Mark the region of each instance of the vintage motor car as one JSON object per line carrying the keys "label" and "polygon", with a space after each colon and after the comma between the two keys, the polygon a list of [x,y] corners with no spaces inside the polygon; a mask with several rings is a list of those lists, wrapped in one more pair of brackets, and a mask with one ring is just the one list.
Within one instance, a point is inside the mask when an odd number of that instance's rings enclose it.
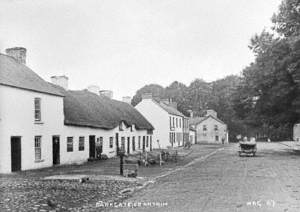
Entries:
{"label": "vintage motor car", "polygon": [[242,154],[250,155],[255,156],[257,149],[256,141],[251,139],[252,140],[248,141],[245,139],[244,140],[239,142],[239,151],[238,149],[239,156],[242,156]]}

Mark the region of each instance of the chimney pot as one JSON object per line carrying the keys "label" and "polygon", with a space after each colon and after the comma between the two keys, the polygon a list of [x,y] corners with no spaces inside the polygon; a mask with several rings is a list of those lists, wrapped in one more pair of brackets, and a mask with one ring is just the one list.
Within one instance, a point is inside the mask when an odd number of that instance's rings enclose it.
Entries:
{"label": "chimney pot", "polygon": [[98,95],[100,94],[100,87],[96,85],[91,85],[87,87],[87,90]]}
{"label": "chimney pot", "polygon": [[210,115],[216,118],[217,118],[217,112],[214,110],[210,109],[206,111],[206,116],[209,116]]}
{"label": "chimney pot", "polygon": [[51,81],[52,83],[61,87],[65,89],[66,90],[68,90],[68,77],[64,75],[60,76],[53,76],[51,77]]}
{"label": "chimney pot", "polygon": [[122,101],[126,103],[131,104],[131,102],[132,98],[130,96],[126,96],[122,98]]}
{"label": "chimney pot", "polygon": [[5,51],[7,55],[12,57],[18,61],[18,62],[22,64],[26,64],[26,52],[27,52],[26,48],[22,47],[14,47],[12,48],[7,48]]}
{"label": "chimney pot", "polygon": [[98,93],[101,93],[99,94],[107,97],[111,99],[113,98],[113,91],[109,90],[102,90]]}

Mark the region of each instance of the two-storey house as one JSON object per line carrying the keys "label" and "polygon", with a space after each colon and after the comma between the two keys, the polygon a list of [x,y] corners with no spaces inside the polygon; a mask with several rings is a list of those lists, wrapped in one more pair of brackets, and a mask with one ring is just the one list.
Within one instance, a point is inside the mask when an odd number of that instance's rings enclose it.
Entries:
{"label": "two-storey house", "polygon": [[153,148],[160,148],[175,147],[184,145],[184,142],[188,141],[189,137],[189,127],[188,118],[186,117],[180,112],[177,109],[176,103],[168,100],[158,101],[153,99],[151,94],[144,94],[140,103],[136,105],[136,109],[148,119],[155,129],[153,136]]}
{"label": "two-storey house", "polygon": [[213,110],[207,110],[206,113],[207,114],[203,117],[191,117],[190,120],[190,125],[192,129],[196,130],[196,143],[228,143],[228,131],[227,126],[224,122],[217,118],[217,113]]}
{"label": "two-storey house", "polygon": [[140,151],[148,151],[152,149],[152,136],[153,126],[130,104],[114,100],[102,94],[85,90],[73,91],[68,89],[68,79],[65,75],[52,77],[52,83],[47,82],[26,66],[26,48],[12,48],[6,50],[7,55],[0,53],[0,173],[7,173],[22,170],[35,169],[54,165],[85,162],[90,158],[99,158],[104,154],[110,157],[116,156],[119,149],[123,149],[128,154]]}

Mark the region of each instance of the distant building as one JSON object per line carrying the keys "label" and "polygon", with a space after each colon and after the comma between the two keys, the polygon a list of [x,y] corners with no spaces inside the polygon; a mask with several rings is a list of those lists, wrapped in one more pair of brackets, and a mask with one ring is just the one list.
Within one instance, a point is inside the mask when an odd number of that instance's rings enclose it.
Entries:
{"label": "distant building", "polygon": [[293,130],[293,140],[296,141],[300,141],[300,123],[298,123],[294,125]]}
{"label": "distant building", "polygon": [[86,162],[89,158],[98,158],[102,153],[110,157],[116,156],[118,149],[123,148],[127,154],[140,151],[147,151],[152,149],[152,136],[153,126],[131,105],[99,95],[97,86],[89,87],[89,90],[74,91],[68,90],[68,78],[64,76],[55,76],[51,78],[52,83],[47,82],[26,66],[26,49],[21,47],[8,49],[6,54],[0,54],[0,101],[1,105],[0,116],[0,173],[8,173],[21,170],[36,169],[61,164]]}
{"label": "distant building", "polygon": [[153,99],[151,94],[144,94],[140,103],[136,107],[137,110],[146,117],[147,120],[154,126],[155,130],[153,134],[153,148],[163,148],[172,147],[183,146],[185,142],[187,142],[189,138],[189,129],[188,118],[183,115],[182,113],[177,110],[177,104],[174,102],[168,100],[164,100],[159,102]]}
{"label": "distant building", "polygon": [[228,131],[227,126],[224,122],[217,118],[217,114],[216,111],[212,110],[207,110],[207,112],[206,116],[202,117],[191,117],[190,120],[190,126],[194,129],[196,130],[196,142],[199,143],[228,143]]}

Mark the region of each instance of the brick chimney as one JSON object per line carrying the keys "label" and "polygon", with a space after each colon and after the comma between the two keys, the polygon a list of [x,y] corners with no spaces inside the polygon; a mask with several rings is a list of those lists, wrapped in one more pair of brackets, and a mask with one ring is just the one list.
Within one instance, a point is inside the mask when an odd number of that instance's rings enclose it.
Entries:
{"label": "brick chimney", "polygon": [[101,95],[105,96],[111,99],[113,98],[113,91],[109,90],[100,90],[99,94],[100,92],[100,96]]}
{"label": "brick chimney", "polygon": [[122,101],[126,103],[131,104],[131,102],[132,98],[130,96],[126,96],[122,98]]}
{"label": "brick chimney", "polygon": [[19,63],[24,64],[26,64],[26,52],[27,52],[26,48],[22,47],[12,47],[14,48],[9,48],[5,50],[5,51],[7,55],[12,57],[16,59]]}
{"label": "brick chimney", "polygon": [[98,95],[100,94],[100,87],[96,85],[91,85],[87,87],[87,90]]}
{"label": "brick chimney", "polygon": [[68,77],[64,75],[60,76],[53,76],[51,77],[51,81],[52,83],[61,87],[65,89],[66,90],[68,90]]}
{"label": "brick chimney", "polygon": [[210,109],[206,111],[206,116],[209,116],[210,115],[216,118],[217,118],[217,112],[211,109]]}

